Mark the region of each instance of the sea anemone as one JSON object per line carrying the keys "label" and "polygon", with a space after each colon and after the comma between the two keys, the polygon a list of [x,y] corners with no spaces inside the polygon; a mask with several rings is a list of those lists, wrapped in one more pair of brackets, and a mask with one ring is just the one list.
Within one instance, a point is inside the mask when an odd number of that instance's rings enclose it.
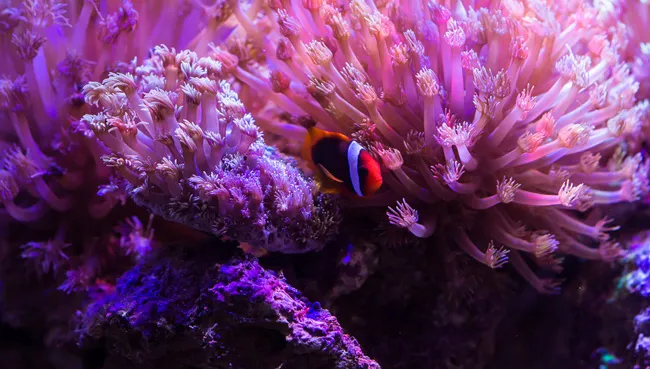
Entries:
{"label": "sea anemone", "polygon": [[[118,246],[113,240],[113,229],[122,216],[112,211],[126,203],[127,196],[108,181],[113,174],[98,161],[93,160],[93,153],[100,154],[102,147],[85,142],[82,134],[70,121],[87,110],[80,90],[95,74],[98,61],[111,62],[109,53],[99,55],[85,36],[100,34],[105,25],[89,22],[95,10],[92,2],[87,2],[81,13],[71,12],[64,2],[29,0],[12,6],[11,2],[0,1],[0,62],[2,66],[0,85],[0,200],[12,226],[6,236],[10,245],[17,243],[18,255],[26,260],[27,269],[39,275],[50,274],[68,292],[88,289],[102,276],[112,262],[125,262],[129,257],[119,258],[115,252]],[[83,268],[85,278],[71,281],[72,272]]]}
{"label": "sea anemone", "polygon": [[392,205],[386,200],[399,201],[388,209],[388,222],[422,238],[441,231],[479,262],[496,269],[510,260],[517,271],[541,292],[555,291],[556,282],[537,278],[524,255],[542,267],[558,269],[557,252],[589,259],[610,261],[620,256],[621,248],[607,233],[616,229],[602,213],[608,205],[636,201],[648,194],[648,162],[638,150],[648,118],[648,102],[635,102],[639,84],[621,56],[628,41],[619,24],[617,8],[574,3],[577,7],[535,0],[494,2],[486,1],[403,2],[354,0],[344,4],[328,1],[269,1],[259,17],[246,14],[237,0],[228,3],[246,35],[240,37],[241,49],[215,47],[211,55],[223,64],[223,72],[269,99],[266,106],[252,112],[265,130],[295,138],[300,128],[264,118],[278,109],[297,117],[308,115],[324,128],[355,137],[383,163],[384,189],[377,196],[358,202],[371,206]]}
{"label": "sea anemone", "polygon": [[[64,339],[70,328],[69,321],[86,300],[111,291],[117,277],[156,246],[152,222],[141,222],[142,212],[130,204],[117,173],[102,164],[100,157],[108,152],[101,144],[84,136],[89,133],[79,125],[79,119],[92,108],[85,103],[82,89],[90,80],[102,77],[107,69],[118,70],[132,64],[120,62],[138,56],[139,47],[116,47],[117,41],[132,38],[139,17],[129,1],[104,6],[93,1],[0,1],[0,213],[2,233],[0,276],[2,287],[3,322],[18,327],[40,324],[44,318],[48,323],[48,340]],[[57,304],[57,309],[42,310],[41,305]],[[63,300],[65,294],[77,295]],[[146,27],[139,32],[151,32]]]}

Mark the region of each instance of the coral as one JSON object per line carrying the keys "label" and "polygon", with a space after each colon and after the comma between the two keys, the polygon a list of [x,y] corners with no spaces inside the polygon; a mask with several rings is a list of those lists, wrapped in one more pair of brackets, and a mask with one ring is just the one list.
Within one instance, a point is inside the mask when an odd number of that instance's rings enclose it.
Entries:
{"label": "coral", "polygon": [[214,246],[215,240],[198,245],[181,244],[157,250],[120,279],[115,294],[111,294],[91,305],[83,317],[79,328],[81,349],[94,353],[105,352],[104,368],[154,368],[163,365],[168,368],[202,367],[273,368],[379,368],[378,364],[364,355],[355,340],[344,333],[334,317],[317,303],[310,304],[280,275],[264,270],[253,257],[233,256],[233,248],[226,245]]}
{"label": "coral", "polygon": [[[650,346],[648,338],[650,334],[648,327],[650,308],[647,297],[650,293],[650,234],[647,229],[647,211],[640,211],[635,217],[642,222],[641,227],[635,226],[633,220],[629,225],[631,232],[626,236],[627,254],[621,261],[620,275],[615,280],[615,288],[609,301],[610,309],[614,314],[607,315],[608,321],[603,325],[606,327],[610,326],[609,330],[612,337],[617,335],[625,337],[627,340],[619,340],[618,347],[613,346],[613,352],[621,354],[624,362],[630,367],[639,368],[647,367],[650,363]],[[618,323],[618,328],[613,328]]]}
{"label": "coral", "polygon": [[621,285],[628,293],[635,294],[645,297],[650,296],[650,247],[649,238],[650,234],[647,230],[635,235],[629,242],[629,246],[627,254],[622,262],[630,268],[624,273],[620,281]]}
{"label": "coral", "polygon": [[84,138],[85,130],[77,124],[80,118],[93,110],[84,101],[82,89],[92,79],[103,78],[107,72],[128,69],[131,63],[122,61],[146,55],[151,39],[167,40],[168,20],[161,16],[159,25],[140,22],[140,12],[150,10],[156,6],[139,3],[137,8],[128,0],[114,2],[42,0],[17,1],[1,0],[0,5],[0,149],[0,214],[4,223],[10,224],[8,248],[23,247],[25,251],[21,256],[41,274],[53,272],[62,275],[91,261],[80,261],[80,255],[96,252],[91,258],[105,258],[115,253],[110,249],[112,229],[125,219],[133,219],[132,209],[125,209],[127,197],[113,171],[103,165],[100,157],[109,152],[98,142]]}
{"label": "coral", "polygon": [[[263,17],[254,17],[237,2],[232,3],[233,13],[247,34],[240,37],[247,50],[217,47],[212,55],[224,65],[223,71],[267,98],[270,104],[254,113],[259,122],[272,122],[277,109],[296,116],[310,115],[321,127],[354,136],[383,163],[384,192],[354,205],[387,206],[389,223],[409,230],[414,236],[428,238],[436,231],[446,235],[473,258],[492,268],[502,267],[509,259],[515,269],[540,292],[557,292],[558,282],[537,277],[530,262],[543,268],[558,269],[558,254],[570,254],[593,260],[609,261],[621,256],[620,245],[607,233],[617,229],[603,213],[610,205],[635,202],[648,194],[648,162],[639,151],[648,122],[648,103],[635,100],[639,84],[622,57],[629,37],[622,32],[616,8],[581,2],[570,6],[562,2],[518,1],[496,2],[455,1],[454,5],[415,1],[408,4],[354,0],[342,7],[330,2],[271,2]],[[270,124],[268,130],[294,137],[297,126]]]}
{"label": "coral", "polygon": [[646,230],[634,235],[628,242],[629,246],[627,255],[623,260],[623,264],[625,268],[618,282],[618,299],[624,301],[626,306],[630,308],[635,307],[637,312],[633,322],[635,338],[632,347],[635,354],[636,364],[644,366],[650,365],[650,340],[649,342],[650,331],[648,327],[650,308],[646,299],[650,294],[650,232]]}
{"label": "coral", "polygon": [[304,176],[293,161],[286,158],[264,143],[263,136],[251,114],[247,113],[242,102],[229,83],[222,79],[223,63],[210,57],[199,58],[194,52],[186,50],[178,52],[165,46],[156,46],[153,50],[154,56],[135,68],[134,73],[111,73],[102,83],[92,82],[84,87],[85,101],[102,109],[101,113],[84,115],[79,122],[88,130],[87,135],[95,137],[109,149],[110,154],[102,156],[103,163],[117,171],[128,184],[125,190],[135,201],[167,219],[238,240],[266,250],[294,253],[321,249],[337,230],[338,212],[335,202],[320,193],[311,179]]}
{"label": "coral", "polygon": [[634,350],[643,358],[641,361],[644,365],[648,365],[650,361],[650,327],[647,325],[650,320],[650,308],[646,308],[639,313],[634,319],[635,331],[638,335],[637,339],[634,345]]}

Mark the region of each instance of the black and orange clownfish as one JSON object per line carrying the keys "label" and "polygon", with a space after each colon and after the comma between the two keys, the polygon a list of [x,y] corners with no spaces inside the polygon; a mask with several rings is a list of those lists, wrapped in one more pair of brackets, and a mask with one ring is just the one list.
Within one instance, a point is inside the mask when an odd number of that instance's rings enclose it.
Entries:
{"label": "black and orange clownfish", "polygon": [[369,196],[376,192],[381,186],[383,182],[380,166],[375,158],[357,142],[340,133],[327,131],[311,126],[307,126],[307,133],[302,150],[302,156],[309,164],[321,186],[321,190],[326,193],[340,193],[359,196]]}

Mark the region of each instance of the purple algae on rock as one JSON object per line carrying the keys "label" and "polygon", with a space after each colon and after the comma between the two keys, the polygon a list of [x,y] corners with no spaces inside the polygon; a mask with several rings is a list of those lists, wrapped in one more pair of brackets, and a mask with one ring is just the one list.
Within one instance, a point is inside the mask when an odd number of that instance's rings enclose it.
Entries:
{"label": "purple algae on rock", "polygon": [[283,276],[263,269],[253,257],[234,254],[232,246],[213,247],[215,241],[193,246],[183,245],[167,247],[154,253],[122,277],[117,284],[116,293],[96,302],[88,308],[79,326],[80,348],[95,358],[105,355],[104,368],[154,368],[163,365],[167,368],[303,368],[378,369],[379,365],[364,354],[356,340],[344,333],[336,318],[317,303],[310,304],[296,289],[287,284]]}

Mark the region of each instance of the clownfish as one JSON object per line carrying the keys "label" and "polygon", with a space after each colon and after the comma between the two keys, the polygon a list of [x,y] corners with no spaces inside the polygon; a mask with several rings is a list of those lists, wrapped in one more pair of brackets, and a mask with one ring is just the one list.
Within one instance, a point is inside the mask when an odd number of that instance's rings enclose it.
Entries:
{"label": "clownfish", "polygon": [[376,159],[364,148],[360,144],[341,133],[326,131],[309,125],[301,154],[315,173],[316,180],[320,183],[322,191],[326,193],[336,193],[353,194],[357,196],[369,196],[376,192],[381,186],[383,182],[380,166]]}

